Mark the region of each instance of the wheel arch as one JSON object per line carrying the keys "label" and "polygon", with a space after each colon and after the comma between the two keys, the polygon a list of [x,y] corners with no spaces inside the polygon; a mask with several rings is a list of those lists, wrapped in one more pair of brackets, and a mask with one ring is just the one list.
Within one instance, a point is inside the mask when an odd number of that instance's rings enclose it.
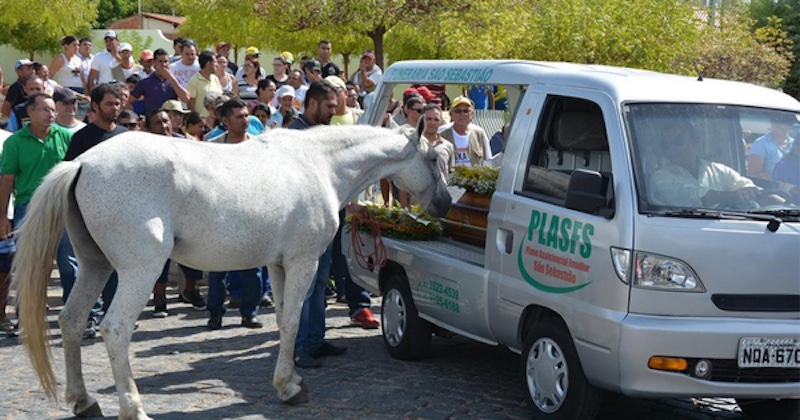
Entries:
{"label": "wheel arch", "polygon": [[572,338],[572,335],[564,319],[556,312],[546,307],[538,305],[530,305],[522,312],[518,326],[517,339],[521,349],[527,336],[539,322],[558,322],[564,326]]}
{"label": "wheel arch", "polygon": [[391,260],[387,260],[386,264],[381,268],[378,277],[378,285],[381,295],[384,295],[386,290],[386,285],[388,281],[393,275],[397,274],[403,278],[407,284],[408,278],[407,273],[403,266],[396,262]]}

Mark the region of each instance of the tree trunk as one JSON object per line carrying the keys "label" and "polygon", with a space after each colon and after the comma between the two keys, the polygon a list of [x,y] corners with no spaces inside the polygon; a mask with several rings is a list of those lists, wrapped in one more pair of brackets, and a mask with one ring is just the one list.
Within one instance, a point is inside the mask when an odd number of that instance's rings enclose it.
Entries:
{"label": "tree trunk", "polygon": [[380,25],[373,30],[367,32],[367,36],[373,40],[374,46],[374,50],[376,58],[376,63],[380,68],[385,70],[384,65],[384,38],[386,31],[385,26]]}

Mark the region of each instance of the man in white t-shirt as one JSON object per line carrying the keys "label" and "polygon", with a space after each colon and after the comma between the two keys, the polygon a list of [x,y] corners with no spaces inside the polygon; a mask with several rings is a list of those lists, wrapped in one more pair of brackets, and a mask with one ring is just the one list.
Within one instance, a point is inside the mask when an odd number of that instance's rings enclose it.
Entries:
{"label": "man in white t-shirt", "polygon": [[289,74],[288,85],[292,87],[294,91],[294,97],[293,106],[295,110],[302,113],[304,110],[304,106],[303,106],[308,88],[308,86],[304,84],[303,71],[299,69],[292,69]]}
{"label": "man in white t-shirt", "polygon": [[379,66],[375,64],[376,57],[372,50],[368,50],[363,53],[361,59],[360,57],[359,69],[351,76],[349,81],[359,86],[359,96],[363,98],[367,94],[373,91],[378,83],[382,80],[382,70]]}
{"label": "man in white t-shirt", "polygon": [[492,156],[489,138],[485,131],[480,127],[471,123],[474,116],[474,105],[468,97],[458,96],[451,103],[450,115],[453,125],[440,133],[443,138],[453,143],[455,151],[455,165],[476,166],[483,166],[491,163]]}
{"label": "man in white t-shirt", "polygon": [[119,43],[116,32],[111,30],[105,32],[104,39],[106,50],[99,53],[92,59],[91,66],[87,83],[87,95],[90,94],[92,89],[99,84],[108,83],[113,80],[112,69],[118,65],[121,60],[118,49]]}
{"label": "man in white t-shirt", "polygon": [[190,79],[200,70],[200,66],[197,60],[197,45],[195,41],[191,39],[186,39],[183,44],[181,60],[170,64],[170,70],[182,87],[187,88]]}

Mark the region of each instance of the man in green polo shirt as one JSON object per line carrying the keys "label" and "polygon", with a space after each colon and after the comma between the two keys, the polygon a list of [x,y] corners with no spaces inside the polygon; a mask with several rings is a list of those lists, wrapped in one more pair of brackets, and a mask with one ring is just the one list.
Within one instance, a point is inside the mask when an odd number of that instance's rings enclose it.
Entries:
{"label": "man in green polo shirt", "polygon": [[[28,97],[26,104],[30,119],[29,123],[9,137],[3,145],[2,158],[0,164],[0,214],[7,214],[11,193],[15,196],[14,226],[18,227],[23,219],[32,195],[50,169],[62,161],[70,144],[72,133],[65,129],[54,124],[56,110],[54,100],[46,93],[36,93]],[[77,263],[66,232],[60,241],[56,258],[63,289],[63,299],[65,303],[74,283],[77,273]],[[6,217],[0,217],[0,237],[6,238],[12,233],[12,226]],[[94,329],[97,319],[93,317],[84,335],[94,336]]]}

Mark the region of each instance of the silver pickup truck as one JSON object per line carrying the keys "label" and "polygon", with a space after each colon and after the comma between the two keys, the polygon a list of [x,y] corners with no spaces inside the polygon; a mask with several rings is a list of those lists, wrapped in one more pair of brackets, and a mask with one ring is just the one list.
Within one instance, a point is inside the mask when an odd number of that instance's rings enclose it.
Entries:
{"label": "silver pickup truck", "polygon": [[445,330],[491,345],[502,345],[521,355],[521,377],[529,392],[535,418],[593,418],[606,391],[641,397],[734,396],[745,414],[760,419],[797,419],[800,415],[800,189],[799,183],[800,149],[791,150],[800,120],[800,103],[781,92],[747,84],[601,66],[514,61],[408,61],[388,67],[365,117],[371,125],[381,125],[391,96],[413,85],[445,85],[445,92],[461,91],[462,87],[484,86],[502,100],[506,111],[474,111],[474,124],[487,126],[507,118],[511,125],[503,146],[502,164],[488,212],[484,246],[464,243],[455,235],[430,241],[408,241],[385,238],[386,264],[365,269],[356,264],[353,244],[347,239],[344,246],[355,281],[383,298],[381,319],[385,344],[392,358],[411,359],[426,356],[435,330]]}

